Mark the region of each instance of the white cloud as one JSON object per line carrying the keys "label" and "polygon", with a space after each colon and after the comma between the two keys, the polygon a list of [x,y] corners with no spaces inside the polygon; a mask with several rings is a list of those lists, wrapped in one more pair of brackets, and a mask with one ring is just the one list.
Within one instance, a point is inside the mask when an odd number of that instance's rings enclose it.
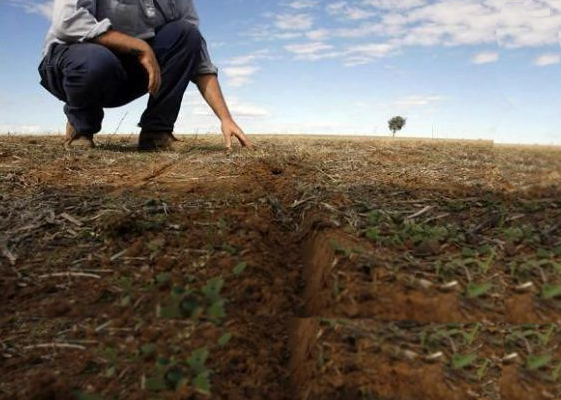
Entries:
{"label": "white cloud", "polygon": [[51,133],[45,131],[44,127],[37,125],[10,124],[0,124],[0,134],[36,134]]}
{"label": "white cloud", "polygon": [[395,46],[389,43],[369,43],[358,45],[350,46],[345,49],[336,49],[333,45],[320,41],[310,42],[286,45],[285,50],[296,55],[296,59],[301,60],[315,61],[323,59],[334,58],[343,58],[346,66],[354,66],[366,64],[375,59],[386,56],[395,50]]}
{"label": "white cloud", "polygon": [[297,60],[301,60],[316,61],[324,59],[341,57],[342,53],[334,50],[334,46],[321,42],[310,42],[308,43],[286,45],[285,49],[295,55]]}
{"label": "white cloud", "polygon": [[38,14],[50,20],[52,16],[53,7],[54,1],[52,0],[41,1],[33,0],[8,0],[11,4],[15,6],[22,7],[27,13],[34,14]]}
{"label": "white cloud", "polygon": [[269,49],[263,49],[261,50],[257,50],[251,53],[233,57],[225,61],[223,71],[227,78],[229,78],[229,86],[238,87],[251,83],[255,74],[260,70],[260,66],[254,65],[259,61],[277,59],[278,57],[273,55]]}
{"label": "white cloud", "polygon": [[275,26],[282,30],[295,30],[297,31],[310,29],[312,27],[314,19],[311,15],[307,14],[280,14],[276,16]]}
{"label": "white cloud", "polygon": [[230,102],[230,108],[232,112],[236,117],[245,118],[251,118],[255,119],[260,118],[267,118],[271,116],[271,113],[265,108],[251,103],[239,101],[233,98]]}
{"label": "white cloud", "polygon": [[499,54],[498,52],[486,51],[487,52],[482,52],[475,55],[472,59],[472,63],[477,64],[484,64],[497,62],[499,58]]}
{"label": "white cloud", "polygon": [[434,103],[443,101],[446,97],[439,95],[410,95],[395,100],[391,103],[396,107],[407,108],[416,107],[420,107],[430,105]]}
{"label": "white cloud", "polygon": [[[561,0],[538,0],[505,4],[507,0],[440,0],[436,1],[418,0],[343,0],[330,2],[326,6],[326,10],[336,21],[343,19],[347,26],[333,23],[307,29],[303,36],[297,36],[292,39],[307,39],[315,43],[321,43],[325,46],[334,46],[337,39],[345,39],[344,47],[335,54],[330,51],[329,56],[340,56],[347,66],[368,63],[382,56],[388,56],[400,49],[413,46],[438,47],[491,45],[497,43],[506,48],[537,47],[558,44],[561,27]],[[497,61],[496,53],[487,51],[478,54],[470,60],[477,65]],[[301,42],[284,47],[287,51],[294,52],[308,48],[309,43]],[[376,46],[355,43],[359,40],[376,43]],[[360,21],[375,15],[377,19],[370,22]],[[318,59],[319,55],[316,51],[311,59]],[[349,54],[354,56],[349,59]]]}
{"label": "white cloud", "polygon": [[[198,118],[200,123],[216,122],[215,117],[212,111],[199,95],[195,93],[187,96],[182,109],[182,114],[178,122],[180,125],[184,125],[189,118]],[[266,118],[271,116],[270,111],[264,107],[253,103],[241,100],[235,97],[228,98],[228,101],[230,110],[235,118],[242,118],[253,119]]]}
{"label": "white cloud", "polygon": [[293,39],[303,36],[302,35],[301,33],[293,32],[281,32],[283,33],[278,33],[272,34],[271,38],[282,40],[286,40]]}
{"label": "white cloud", "polygon": [[397,49],[395,46],[389,43],[371,43],[369,44],[365,44],[352,46],[345,51],[345,66],[350,67],[360,65],[367,64],[374,60],[388,55]]}
{"label": "white cloud", "polygon": [[272,56],[270,49],[261,49],[263,50],[258,50],[248,54],[233,57],[227,60],[225,64],[232,65],[246,65],[254,62],[258,60],[264,60],[262,59],[269,60],[275,59],[278,57]]}
{"label": "white cloud", "polygon": [[295,9],[299,10],[302,9],[306,9],[315,7],[318,3],[318,1],[316,0],[296,0],[288,4],[289,7]]}
{"label": "white cloud", "polygon": [[311,43],[297,44],[289,45],[285,46],[285,49],[290,52],[299,55],[304,55],[317,54],[323,51],[328,50],[332,50],[333,46],[320,42],[309,42]]}
{"label": "white cloud", "polygon": [[537,1],[533,3],[507,3],[498,17],[496,32],[499,45],[509,48],[532,47],[551,45],[558,44],[558,36],[561,25],[561,14],[557,11],[553,12],[550,3]]}
{"label": "white cloud", "polygon": [[351,7],[345,9],[344,14],[345,18],[349,20],[358,20],[367,19],[375,15],[374,12],[368,11],[361,8]]}
{"label": "white cloud", "polygon": [[319,29],[315,30],[309,31],[306,33],[306,37],[311,40],[322,40],[328,38],[330,35],[330,30],[326,29]]}
{"label": "white cloud", "polygon": [[428,3],[428,0],[363,0],[362,2],[363,4],[382,9],[391,10],[407,10],[416,7],[422,6]]}
{"label": "white cloud", "polygon": [[327,13],[333,16],[343,19],[352,21],[359,20],[368,19],[376,14],[371,10],[367,10],[363,8],[350,5],[345,1],[340,1],[327,5],[326,9]]}
{"label": "white cloud", "polygon": [[222,68],[224,73],[229,79],[229,84],[235,87],[239,87],[251,82],[251,78],[259,69],[258,67],[249,65],[245,65],[241,66],[234,66]]}
{"label": "white cloud", "polygon": [[543,54],[535,59],[534,61],[534,65],[536,66],[540,66],[540,67],[559,64],[561,61],[561,54],[557,53],[552,53],[548,54]]}
{"label": "white cloud", "polygon": [[[175,126],[176,133],[216,133],[220,132],[220,122],[216,117],[210,108],[196,90],[188,90],[183,101],[180,114]],[[254,126],[269,126],[269,120],[272,116],[271,111],[265,106],[257,103],[249,102],[235,96],[228,96],[228,104],[233,116],[244,130],[255,130]],[[262,128],[257,130],[260,132],[268,129]]]}

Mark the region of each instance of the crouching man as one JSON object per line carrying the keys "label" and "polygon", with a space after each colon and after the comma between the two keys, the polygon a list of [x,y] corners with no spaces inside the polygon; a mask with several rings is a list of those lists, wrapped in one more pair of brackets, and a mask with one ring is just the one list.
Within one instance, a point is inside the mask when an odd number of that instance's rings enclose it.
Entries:
{"label": "crouching man", "polygon": [[140,120],[139,149],[145,151],[170,149],[175,139],[173,130],[188,83],[192,80],[220,120],[227,149],[231,149],[232,137],[238,138],[242,146],[251,147],[250,141],[232,118],[220,89],[216,67],[212,64],[205,41],[198,29],[199,19],[191,0],[55,0],[52,24],[47,36],[39,69],[42,85],[51,93],[65,103],[64,109],[67,119],[65,146],[69,147],[75,140],[84,139],[93,147],[93,137],[101,128],[105,108],[122,106],[149,92],[148,105]]}

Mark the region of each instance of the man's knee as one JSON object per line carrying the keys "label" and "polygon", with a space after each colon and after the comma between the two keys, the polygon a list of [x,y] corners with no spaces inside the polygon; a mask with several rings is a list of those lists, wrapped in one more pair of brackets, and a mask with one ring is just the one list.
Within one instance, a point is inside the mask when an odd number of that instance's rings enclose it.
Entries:
{"label": "man's knee", "polygon": [[115,54],[103,46],[91,43],[74,44],[69,61],[66,65],[65,73],[68,77],[72,76],[74,79],[74,83],[79,83],[85,90],[94,90],[97,88],[105,87],[109,84],[115,84],[118,80],[123,78],[123,73],[121,63]]}
{"label": "man's knee", "polygon": [[202,36],[197,26],[188,22],[183,20],[178,20],[180,21],[175,21],[168,24],[170,29],[172,30],[183,47],[190,52],[197,54],[199,53],[202,45]]}

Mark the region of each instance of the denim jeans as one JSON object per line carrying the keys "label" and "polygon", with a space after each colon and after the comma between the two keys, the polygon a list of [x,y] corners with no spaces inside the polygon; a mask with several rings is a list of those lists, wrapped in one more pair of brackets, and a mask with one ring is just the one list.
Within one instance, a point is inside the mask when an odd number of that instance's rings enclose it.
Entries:
{"label": "denim jeans", "polygon": [[[54,44],[39,66],[42,86],[59,99],[65,103],[64,111],[69,121],[79,134],[90,135],[100,131],[104,114],[103,109],[122,106],[146,94],[148,86],[148,75],[135,56],[118,54],[101,45],[93,43]],[[165,24],[157,30],[154,38],[147,41],[154,51],[160,65],[162,80],[161,88],[155,96],[150,96],[147,107],[142,116],[139,125],[144,131],[163,131],[172,132],[179,113],[183,96],[200,60],[201,46],[201,36],[197,27],[183,20],[179,20]]]}

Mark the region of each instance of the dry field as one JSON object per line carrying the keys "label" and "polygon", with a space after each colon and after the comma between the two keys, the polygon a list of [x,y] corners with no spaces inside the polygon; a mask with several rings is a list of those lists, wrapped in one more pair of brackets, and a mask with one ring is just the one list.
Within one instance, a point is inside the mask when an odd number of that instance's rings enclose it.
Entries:
{"label": "dry field", "polygon": [[219,137],[185,137],[177,152],[138,154],[132,137],[102,137],[99,149],[65,151],[55,137],[0,137],[0,399],[262,399],[467,400],[472,399],[543,400],[561,397],[561,148],[496,146],[489,142],[398,140],[334,137],[255,137],[258,151],[225,154]]}

